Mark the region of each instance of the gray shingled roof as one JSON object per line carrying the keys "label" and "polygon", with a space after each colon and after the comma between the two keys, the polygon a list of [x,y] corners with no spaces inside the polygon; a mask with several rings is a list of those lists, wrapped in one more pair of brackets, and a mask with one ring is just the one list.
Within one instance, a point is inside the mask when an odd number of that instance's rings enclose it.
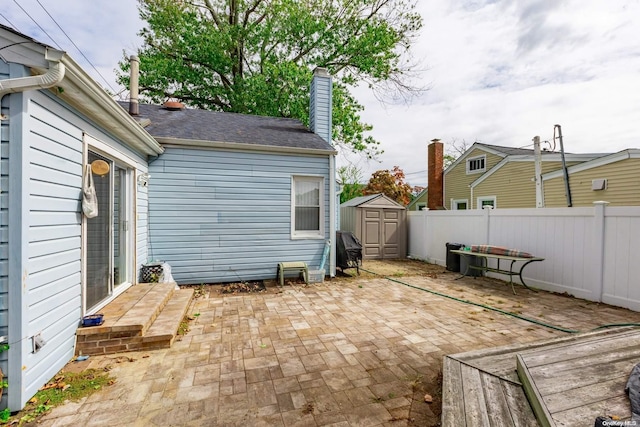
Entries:
{"label": "gray shingled roof", "polygon": [[[476,142],[475,144],[480,146],[484,146],[490,149],[501,152],[507,155],[533,155],[535,150],[531,149],[522,148],[508,147],[495,145]],[[542,155],[549,154],[554,154],[554,152],[542,150],[541,153]],[[567,155],[571,153],[566,152]]]}
{"label": "gray shingled roof", "polygon": [[[197,109],[186,109],[175,111],[169,110],[159,105],[139,104],[139,119],[148,119],[152,122],[144,129],[155,138],[173,138],[183,140],[192,140],[284,147],[335,151],[333,147],[323,139],[306,128],[299,120],[291,119],[220,112]],[[128,102],[119,102],[122,107],[128,109]]]}

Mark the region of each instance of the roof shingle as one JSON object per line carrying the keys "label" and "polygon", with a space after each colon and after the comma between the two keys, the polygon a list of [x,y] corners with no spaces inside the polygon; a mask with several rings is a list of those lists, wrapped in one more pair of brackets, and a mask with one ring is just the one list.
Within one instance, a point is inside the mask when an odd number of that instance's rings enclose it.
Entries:
{"label": "roof shingle", "polygon": [[[169,110],[159,105],[139,104],[139,119],[149,119],[151,123],[144,129],[155,138],[173,138],[183,140],[191,140],[232,143],[238,143],[254,145],[285,147],[334,151],[333,147],[323,139],[306,128],[300,121],[293,119],[220,112],[198,109]],[[121,106],[128,109],[128,103],[120,102]]]}

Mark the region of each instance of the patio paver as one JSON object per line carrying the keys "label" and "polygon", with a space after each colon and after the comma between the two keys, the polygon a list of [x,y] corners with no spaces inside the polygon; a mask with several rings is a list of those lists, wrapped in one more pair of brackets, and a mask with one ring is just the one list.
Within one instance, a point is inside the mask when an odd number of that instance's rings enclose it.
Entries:
{"label": "patio paver", "polygon": [[[437,384],[443,355],[510,344],[539,341],[567,334],[478,307],[464,304],[380,278],[361,278],[353,281],[329,281],[308,286],[285,286],[280,293],[225,295],[214,293],[195,302],[194,312],[199,312],[188,334],[168,349],[126,354],[135,361],[117,363],[115,355],[91,357],[84,366],[100,368],[110,365],[117,384],[74,404],[72,414],[66,405],[55,409],[43,419],[41,425],[133,426],[370,426],[433,425],[439,422],[439,409],[424,402],[425,392],[439,400]],[[640,313],[554,294],[518,289],[517,296],[502,282],[484,278],[453,280],[457,275],[446,273],[435,276],[409,276],[398,279],[410,284],[515,312],[566,328],[588,330],[605,323],[640,322]]]}

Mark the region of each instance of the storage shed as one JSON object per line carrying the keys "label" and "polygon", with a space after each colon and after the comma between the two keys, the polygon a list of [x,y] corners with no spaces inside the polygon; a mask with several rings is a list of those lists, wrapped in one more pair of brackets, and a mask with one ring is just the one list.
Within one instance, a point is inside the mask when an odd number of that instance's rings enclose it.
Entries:
{"label": "storage shed", "polygon": [[362,243],[364,259],[390,259],[405,258],[407,251],[407,239],[406,208],[383,194],[375,194],[355,198],[341,204],[340,215],[341,219],[340,224],[341,230],[352,232]]}

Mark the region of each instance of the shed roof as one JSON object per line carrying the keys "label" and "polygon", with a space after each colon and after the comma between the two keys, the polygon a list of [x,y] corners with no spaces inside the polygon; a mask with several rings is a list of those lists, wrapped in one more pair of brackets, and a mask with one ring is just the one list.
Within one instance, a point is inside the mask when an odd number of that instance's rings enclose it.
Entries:
{"label": "shed roof", "polygon": [[[167,143],[162,139],[169,138],[185,141],[189,140],[228,143],[235,143],[247,145],[294,148],[335,152],[334,148],[322,138],[305,127],[299,120],[284,118],[261,116],[196,109],[170,110],[160,105],[139,104],[139,116],[141,120],[147,119],[151,122],[144,129],[162,143]],[[126,109],[129,103],[121,102]]]}
{"label": "shed roof", "polygon": [[381,193],[377,194],[362,196],[351,199],[341,204],[341,207],[373,207],[382,208],[403,209],[407,209],[403,205],[398,203],[387,196]]}

